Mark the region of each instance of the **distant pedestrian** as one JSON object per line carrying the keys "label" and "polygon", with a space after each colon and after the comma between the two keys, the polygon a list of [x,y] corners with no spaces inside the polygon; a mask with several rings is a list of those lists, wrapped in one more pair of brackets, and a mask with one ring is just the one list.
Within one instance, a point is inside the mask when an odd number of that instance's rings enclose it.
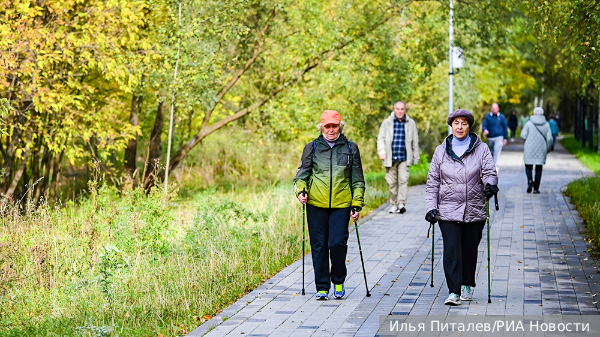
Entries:
{"label": "distant pedestrian", "polygon": [[[524,161],[526,169],[526,173],[528,182],[527,193],[530,193],[539,194],[539,188],[541,180],[543,166],[546,161],[547,153],[552,146],[553,140],[551,128],[544,116],[544,110],[539,106],[534,109],[533,115],[527,123],[521,132],[521,138],[525,139],[524,154]],[[535,179],[532,178],[533,165],[535,168]]]}
{"label": "distant pedestrian", "polygon": [[498,177],[490,150],[471,129],[474,122],[473,113],[460,108],[449,115],[447,122],[452,128],[453,134],[448,136],[443,143],[436,148],[431,163],[426,186],[426,203],[427,213],[425,219],[432,224],[438,221],[443,237],[443,265],[450,296],[444,302],[448,305],[459,305],[461,300],[470,302],[473,298],[473,289],[476,285],[475,275],[479,245],[487,216],[486,201],[497,193]]}
{"label": "distant pedestrian", "polygon": [[498,164],[502,149],[507,144],[508,134],[507,122],[505,116],[499,112],[499,107],[497,103],[493,103],[490,113],[486,115],[482,124],[483,133],[487,136],[488,145],[493,155],[496,171],[498,171]]}
{"label": "distant pedestrian", "polygon": [[386,169],[386,173],[385,178],[388,184],[390,191],[390,202],[392,205],[388,213],[405,213],[406,209],[409,175],[409,166],[418,164],[420,155],[418,133],[415,121],[406,114],[406,104],[401,101],[395,103],[393,112],[382,122],[377,140],[377,151],[383,165]]}
{"label": "distant pedestrian", "polygon": [[518,121],[517,117],[516,112],[515,110],[512,110],[508,122],[508,127],[510,130],[510,138],[511,142],[513,142],[516,134],[516,130],[518,126]]}
{"label": "distant pedestrian", "polygon": [[344,282],[347,275],[346,262],[349,219],[358,220],[364,201],[365,184],[360,154],[357,144],[348,140],[343,133],[345,124],[336,110],[325,110],[321,117],[321,123],[317,125],[321,135],[304,147],[300,165],[294,179],[295,193],[301,203],[306,205],[306,209],[317,293],[316,300],[327,300],[331,284],[334,284],[334,297],[339,300],[345,296]]}
{"label": "distant pedestrian", "polygon": [[559,127],[557,121],[556,122],[555,118],[551,118],[548,122],[550,127],[553,138],[553,140],[551,150],[554,151],[555,143],[557,137],[559,133]]}
{"label": "distant pedestrian", "polygon": [[519,119],[519,126],[521,127],[521,131],[524,128],[525,124],[529,121],[530,117],[527,113],[524,113]]}

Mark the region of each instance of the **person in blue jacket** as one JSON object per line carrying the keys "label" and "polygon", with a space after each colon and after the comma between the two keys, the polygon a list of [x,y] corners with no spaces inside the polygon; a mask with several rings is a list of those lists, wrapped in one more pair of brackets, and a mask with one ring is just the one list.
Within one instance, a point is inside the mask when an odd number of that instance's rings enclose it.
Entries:
{"label": "person in blue jacket", "polygon": [[503,146],[506,145],[508,137],[508,128],[505,116],[499,112],[499,105],[496,103],[492,103],[491,112],[485,116],[482,125],[483,132],[487,139],[493,157],[496,170],[498,172],[498,163]]}
{"label": "person in blue jacket", "polygon": [[553,139],[552,148],[551,146],[551,151],[554,151],[555,142],[557,137],[559,133],[559,128],[558,124],[555,119],[556,118],[551,118],[548,122],[550,127]]}

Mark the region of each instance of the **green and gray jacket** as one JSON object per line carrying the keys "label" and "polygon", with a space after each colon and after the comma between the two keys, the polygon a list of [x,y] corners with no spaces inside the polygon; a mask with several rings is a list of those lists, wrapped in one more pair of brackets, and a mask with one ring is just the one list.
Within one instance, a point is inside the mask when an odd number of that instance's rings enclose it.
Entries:
{"label": "green and gray jacket", "polygon": [[305,188],[308,194],[308,204],[323,208],[344,208],[354,206],[360,209],[364,206],[364,199],[365,185],[359,149],[355,143],[349,141],[342,133],[332,148],[326,142],[322,135],[312,142],[308,143],[304,148],[300,165],[294,180],[295,190],[297,197]]}

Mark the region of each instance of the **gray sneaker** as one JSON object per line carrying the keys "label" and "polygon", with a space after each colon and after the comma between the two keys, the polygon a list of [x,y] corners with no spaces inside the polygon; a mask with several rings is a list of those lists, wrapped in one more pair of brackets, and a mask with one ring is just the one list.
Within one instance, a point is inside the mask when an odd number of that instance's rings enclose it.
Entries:
{"label": "gray sneaker", "polygon": [[389,213],[397,213],[398,211],[398,207],[396,206],[392,206],[389,211]]}
{"label": "gray sneaker", "polygon": [[473,288],[470,286],[466,285],[462,285],[461,287],[461,291],[460,300],[467,301],[472,301],[473,299]]}
{"label": "gray sneaker", "polygon": [[459,295],[454,293],[450,293],[450,294],[443,304],[447,305],[456,306],[460,305],[460,299]]}

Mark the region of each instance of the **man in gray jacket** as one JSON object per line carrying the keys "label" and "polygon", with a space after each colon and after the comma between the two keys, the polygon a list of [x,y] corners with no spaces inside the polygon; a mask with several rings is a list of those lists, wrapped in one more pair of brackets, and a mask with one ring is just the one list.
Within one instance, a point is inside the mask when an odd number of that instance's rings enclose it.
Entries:
{"label": "man in gray jacket", "polygon": [[409,174],[409,166],[418,164],[420,155],[418,141],[418,133],[415,121],[406,114],[406,104],[401,101],[395,103],[394,110],[389,117],[384,120],[381,125],[377,140],[377,151],[383,165],[386,169],[386,173],[385,178],[389,186],[391,196],[390,201],[392,205],[389,213],[403,213],[407,211],[405,207],[407,197]]}

